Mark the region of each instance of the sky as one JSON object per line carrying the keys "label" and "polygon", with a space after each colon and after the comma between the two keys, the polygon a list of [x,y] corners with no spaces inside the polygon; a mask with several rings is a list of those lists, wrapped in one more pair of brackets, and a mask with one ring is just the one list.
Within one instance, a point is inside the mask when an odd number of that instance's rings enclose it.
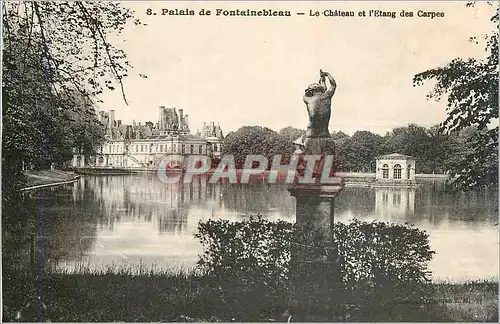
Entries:
{"label": "sky", "polygon": [[[205,122],[218,122],[225,134],[245,125],[258,125],[277,130],[289,126],[306,129],[308,117],[302,98],[305,87],[318,80],[320,69],[330,72],[337,81],[337,90],[332,100],[332,116],[330,120],[330,130],[352,134],[358,130],[368,130],[382,135],[393,128],[413,123],[428,127],[443,121],[446,115],[446,101],[427,100],[426,95],[431,88],[431,83],[423,87],[413,87],[412,80],[415,74],[434,67],[442,66],[456,57],[484,57],[484,46],[469,42],[469,37],[491,32],[495,28],[489,19],[495,9],[482,2],[474,8],[467,8],[464,2],[288,2],[173,2],[149,1],[145,2],[124,2],[145,25],[129,25],[120,36],[112,37],[112,42],[125,51],[133,67],[124,81],[126,96],[130,105],[126,105],[119,91],[106,91],[102,96],[101,110],[115,109],[116,118],[126,123],[137,121],[158,121],[158,106],[182,108],[189,117],[190,128],[194,133]],[[291,11],[292,17],[273,17],[173,16],[160,14],[162,8],[171,9],[191,9],[197,12],[201,9],[267,9]],[[310,10],[322,12],[327,9],[356,11],[367,10],[395,11],[399,17],[394,19],[385,17],[309,17]],[[444,18],[431,18],[415,17],[418,10],[444,12]],[[401,10],[414,11],[414,18],[399,18]],[[159,14],[146,16],[148,8]],[[295,12],[306,12],[301,17]]]}

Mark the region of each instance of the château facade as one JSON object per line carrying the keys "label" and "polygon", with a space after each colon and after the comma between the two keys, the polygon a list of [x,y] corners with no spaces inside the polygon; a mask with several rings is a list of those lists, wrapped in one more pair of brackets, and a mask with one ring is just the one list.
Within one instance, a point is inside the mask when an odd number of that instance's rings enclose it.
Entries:
{"label": "ch\u00e2teau facade", "polygon": [[195,134],[190,133],[188,114],[184,115],[183,109],[170,108],[159,106],[159,117],[156,123],[151,122],[139,123],[134,122],[130,125],[124,124],[120,120],[116,120],[114,109],[108,112],[100,111],[98,115],[100,122],[105,126],[105,143],[95,148],[96,156],[86,157],[80,152],[75,152],[73,157],[72,166],[76,168],[82,167],[111,168],[155,168],[165,156],[170,154],[183,155],[188,155],[192,154],[209,156],[217,159],[221,154],[223,135],[221,128],[213,122],[205,123],[200,131]]}

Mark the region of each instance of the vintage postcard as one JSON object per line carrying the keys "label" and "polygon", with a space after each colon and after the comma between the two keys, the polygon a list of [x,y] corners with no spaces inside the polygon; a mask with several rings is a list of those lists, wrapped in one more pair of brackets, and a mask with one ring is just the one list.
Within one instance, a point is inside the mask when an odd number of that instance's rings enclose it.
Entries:
{"label": "vintage postcard", "polygon": [[498,2],[368,1],[282,1],[276,2],[100,1],[2,1],[2,322],[229,322],[498,322],[499,237],[498,214]]}

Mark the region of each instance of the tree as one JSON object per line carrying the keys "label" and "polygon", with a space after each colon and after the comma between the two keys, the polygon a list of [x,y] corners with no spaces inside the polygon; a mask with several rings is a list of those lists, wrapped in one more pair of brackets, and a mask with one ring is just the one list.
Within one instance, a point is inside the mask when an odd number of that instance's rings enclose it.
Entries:
{"label": "tree", "polygon": [[349,137],[348,135],[341,131],[337,131],[335,132],[336,131],[332,132],[331,136],[333,140],[337,140],[342,138]]}
{"label": "tree", "polygon": [[[498,36],[496,32],[482,37],[485,42],[486,58],[455,59],[443,67],[437,67],[415,75],[413,80],[414,86],[423,84],[425,81],[434,80],[436,84],[427,97],[439,100],[446,94],[448,118],[440,125],[440,130],[446,133],[459,132],[467,127],[477,126],[478,131],[469,144],[470,148],[453,166],[451,173],[454,178],[453,184],[458,188],[463,190],[484,188],[498,185],[498,126],[494,127],[493,122],[498,119],[498,54]],[[491,20],[498,27],[499,13],[498,9]],[[470,40],[479,43],[479,39],[474,37]]]}
{"label": "tree", "polygon": [[352,137],[351,140],[352,149],[353,153],[351,157],[351,161],[353,165],[355,171],[366,172],[374,172],[376,164],[377,151],[379,151],[378,146],[380,142],[380,136],[368,131],[356,131]]}
{"label": "tree", "polygon": [[294,150],[292,142],[287,138],[268,128],[257,126],[243,126],[235,132],[231,132],[225,137],[222,151],[222,155],[233,155],[235,160],[236,166],[239,168],[243,167],[247,155],[262,155],[267,157],[270,162],[274,155],[282,155],[285,161],[289,159]]}
{"label": "tree", "polygon": [[352,147],[352,142],[350,136],[344,136],[334,140],[335,146],[335,150],[334,167],[336,172],[349,172],[353,170],[353,164],[352,162],[354,154]]}
{"label": "tree", "polygon": [[426,173],[432,172],[429,167],[428,164],[429,159],[427,155],[429,151],[430,143],[428,131],[426,128],[415,124],[410,124],[405,127],[398,127],[393,130],[389,140],[388,146],[392,152],[408,155],[415,157],[417,161],[417,172]]}
{"label": "tree", "polygon": [[451,148],[451,135],[445,134],[440,131],[439,125],[435,125],[427,130],[427,150],[425,154],[425,158],[426,166],[431,173],[444,173],[450,169],[450,168],[446,166],[446,161],[449,156],[453,155]]}
{"label": "tree", "polygon": [[113,89],[118,85],[125,101],[123,82],[129,64],[123,51],[113,46],[107,39],[112,32],[119,33],[133,17],[131,11],[117,3],[103,2],[23,2],[3,2],[3,79],[2,88],[3,118],[2,143],[3,189],[10,188],[14,190],[22,185],[22,175],[24,167],[47,168],[53,163],[62,164],[71,157],[73,145],[79,146],[88,154],[91,146],[102,139],[93,103],[104,88]]}
{"label": "tree", "polygon": [[288,139],[293,142],[302,136],[305,135],[306,131],[301,129],[293,128],[295,127],[288,126],[279,130],[278,134]]}

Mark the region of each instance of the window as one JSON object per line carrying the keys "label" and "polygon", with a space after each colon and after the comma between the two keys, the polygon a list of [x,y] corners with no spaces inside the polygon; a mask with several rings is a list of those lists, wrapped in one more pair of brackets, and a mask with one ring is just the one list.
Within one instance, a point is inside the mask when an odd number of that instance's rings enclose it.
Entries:
{"label": "window", "polygon": [[407,178],[410,179],[411,177],[411,165],[408,165],[407,174]]}
{"label": "window", "polygon": [[164,152],[164,146],[162,143],[160,146],[160,152]]}
{"label": "window", "polygon": [[141,143],[140,148],[140,152],[144,152],[144,147]]}
{"label": "window", "polygon": [[194,154],[194,145],[190,145],[190,154]]}
{"label": "window", "polygon": [[384,164],[382,168],[382,176],[385,180],[386,179],[389,177],[389,166],[386,164]]}
{"label": "window", "polygon": [[184,154],[185,152],[185,144],[182,144],[181,150],[181,154]]}
{"label": "window", "polygon": [[177,145],[175,144],[173,144],[173,153],[177,153]]}
{"label": "window", "polygon": [[401,179],[401,165],[397,164],[395,165],[394,166],[394,179]]}
{"label": "window", "polygon": [[199,153],[201,156],[202,152],[202,145],[199,145],[198,151],[198,155]]}

